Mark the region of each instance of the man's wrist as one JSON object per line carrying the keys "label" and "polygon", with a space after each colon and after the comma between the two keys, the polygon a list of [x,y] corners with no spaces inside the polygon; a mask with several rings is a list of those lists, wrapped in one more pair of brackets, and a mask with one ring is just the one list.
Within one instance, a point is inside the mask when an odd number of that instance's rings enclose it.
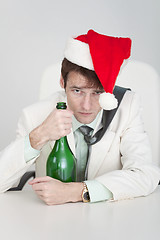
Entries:
{"label": "man's wrist", "polygon": [[43,133],[43,128],[41,124],[40,126],[39,126],[31,131],[29,135],[29,137],[30,143],[32,148],[39,150],[42,150],[40,149],[44,146],[43,145],[47,144],[45,143],[49,141],[48,140]]}
{"label": "man's wrist", "polygon": [[30,145],[29,135],[27,135],[24,140],[24,157],[26,162],[27,162],[33,159],[34,158],[38,157],[40,153],[40,150],[39,150],[32,148],[31,143]]}
{"label": "man's wrist", "polygon": [[67,198],[67,202],[78,202],[82,201],[82,195],[83,187],[83,183],[79,182],[72,182],[70,183],[66,183],[67,191],[67,195],[66,193]]}

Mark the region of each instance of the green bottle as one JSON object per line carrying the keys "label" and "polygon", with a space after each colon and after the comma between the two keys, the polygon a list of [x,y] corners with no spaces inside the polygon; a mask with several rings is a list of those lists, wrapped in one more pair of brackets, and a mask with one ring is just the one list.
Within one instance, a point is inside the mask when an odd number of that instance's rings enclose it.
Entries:
{"label": "green bottle", "polygon": [[[69,146],[67,139],[67,137],[66,136],[56,140],[54,147],[48,157],[46,167],[46,175],[59,180],[63,182],[75,182],[76,180],[76,160]],[[59,109],[65,109],[67,108],[66,103],[62,102],[58,102],[56,108]]]}

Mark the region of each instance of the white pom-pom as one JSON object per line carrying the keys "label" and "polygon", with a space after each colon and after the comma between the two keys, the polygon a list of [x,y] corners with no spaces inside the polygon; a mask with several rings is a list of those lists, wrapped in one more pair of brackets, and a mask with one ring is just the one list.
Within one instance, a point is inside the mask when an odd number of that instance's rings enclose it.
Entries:
{"label": "white pom-pom", "polygon": [[106,110],[110,110],[114,109],[118,106],[118,102],[114,95],[113,94],[104,92],[105,93],[100,94],[99,101],[101,107]]}

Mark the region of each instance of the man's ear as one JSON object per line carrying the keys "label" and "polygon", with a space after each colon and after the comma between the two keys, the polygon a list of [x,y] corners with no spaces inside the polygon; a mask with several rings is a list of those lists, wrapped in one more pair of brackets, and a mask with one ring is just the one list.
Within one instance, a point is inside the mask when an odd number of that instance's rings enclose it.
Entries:
{"label": "man's ear", "polygon": [[64,80],[61,74],[60,79],[60,84],[61,88],[64,88]]}

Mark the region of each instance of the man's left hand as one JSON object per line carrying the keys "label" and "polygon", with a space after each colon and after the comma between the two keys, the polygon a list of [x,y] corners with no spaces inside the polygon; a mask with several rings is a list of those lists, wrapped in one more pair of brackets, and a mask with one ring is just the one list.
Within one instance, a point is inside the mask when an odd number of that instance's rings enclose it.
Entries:
{"label": "man's left hand", "polygon": [[70,183],[64,183],[60,181],[47,176],[45,177],[40,177],[36,178],[29,182],[33,189],[41,200],[42,200],[48,205],[63,204],[69,202],[75,202],[82,201],[82,199],[81,195],[83,187],[83,183],[72,182]]}

